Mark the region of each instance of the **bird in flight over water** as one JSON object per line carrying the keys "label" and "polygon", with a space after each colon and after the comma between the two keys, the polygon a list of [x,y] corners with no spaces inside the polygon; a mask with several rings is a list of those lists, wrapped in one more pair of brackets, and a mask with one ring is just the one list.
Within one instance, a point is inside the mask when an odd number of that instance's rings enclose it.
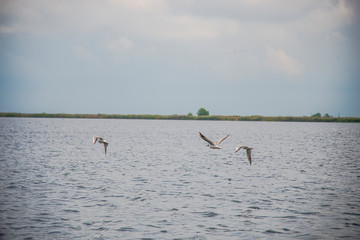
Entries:
{"label": "bird in flight over water", "polygon": [[251,151],[253,148],[245,146],[239,146],[235,149],[235,153],[237,152],[242,148],[246,150],[248,160],[251,166],[252,162],[251,155]]}
{"label": "bird in flight over water", "polygon": [[94,136],[93,139],[93,144],[94,144],[98,141],[100,143],[104,144],[104,147],[105,153],[106,155],[107,151],[108,142],[104,139],[100,137],[96,136]]}
{"label": "bird in flight over water", "polygon": [[215,142],[215,144],[210,140],[204,136],[200,131],[199,133],[201,138],[210,144],[206,145],[213,149],[221,149],[221,147],[219,145],[230,135],[228,135],[225,137]]}

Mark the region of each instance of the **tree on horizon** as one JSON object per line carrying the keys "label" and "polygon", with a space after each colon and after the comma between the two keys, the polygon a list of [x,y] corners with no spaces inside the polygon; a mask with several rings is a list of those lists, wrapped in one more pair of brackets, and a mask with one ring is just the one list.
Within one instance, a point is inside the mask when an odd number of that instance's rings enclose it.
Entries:
{"label": "tree on horizon", "polygon": [[322,117],[321,113],[317,113],[315,114],[314,114],[310,117],[320,117],[321,118]]}
{"label": "tree on horizon", "polygon": [[201,108],[197,111],[197,115],[200,116],[209,116],[209,111],[205,110],[207,109]]}

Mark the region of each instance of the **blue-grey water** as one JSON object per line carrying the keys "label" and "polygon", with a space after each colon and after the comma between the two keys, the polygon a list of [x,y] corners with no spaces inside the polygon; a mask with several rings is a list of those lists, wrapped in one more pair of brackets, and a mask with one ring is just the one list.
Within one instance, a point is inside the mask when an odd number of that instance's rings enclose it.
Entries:
{"label": "blue-grey water", "polygon": [[[342,239],[360,239],[360,124],[342,123],[231,122],[211,121],[120,120],[0,118],[0,239]],[[220,150],[209,149],[199,135],[199,131],[214,141],[230,133]],[[253,165],[249,166],[245,151],[234,152],[237,145],[247,145],[254,148],[252,153]],[[91,143],[93,135],[103,136],[109,143],[108,153],[105,157],[103,145]]]}

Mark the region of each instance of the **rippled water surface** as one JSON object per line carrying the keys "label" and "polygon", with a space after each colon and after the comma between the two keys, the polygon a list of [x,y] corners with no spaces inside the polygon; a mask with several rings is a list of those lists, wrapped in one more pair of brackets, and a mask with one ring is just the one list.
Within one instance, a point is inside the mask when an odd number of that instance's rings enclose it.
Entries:
{"label": "rippled water surface", "polygon": [[[0,239],[317,239],[360,239],[360,124],[326,123],[240,122],[208,121],[118,120],[64,119],[30,119],[0,118]],[[217,150],[209,149],[199,135],[199,130],[210,139],[217,140],[229,133],[230,137],[221,144],[223,149]],[[237,145],[253,146],[253,165],[249,166],[245,151],[233,152]],[[91,143],[93,135],[99,135],[109,141],[108,153],[105,157],[103,145]]]}

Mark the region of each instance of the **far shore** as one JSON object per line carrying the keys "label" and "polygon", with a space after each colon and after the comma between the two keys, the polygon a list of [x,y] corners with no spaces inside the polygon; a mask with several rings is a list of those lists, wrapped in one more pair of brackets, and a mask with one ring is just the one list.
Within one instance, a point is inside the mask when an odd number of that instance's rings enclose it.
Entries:
{"label": "far shore", "polygon": [[206,120],[229,121],[257,121],[290,122],[347,122],[360,123],[360,118],[356,117],[322,117],[300,116],[262,116],[258,115],[248,116],[230,116],[218,115],[202,116],[180,115],[176,114],[170,115],[162,115],[140,114],[77,114],[55,113],[0,113],[0,117],[8,117],[31,118],[76,118],[99,119],[152,119],[175,120]]}

